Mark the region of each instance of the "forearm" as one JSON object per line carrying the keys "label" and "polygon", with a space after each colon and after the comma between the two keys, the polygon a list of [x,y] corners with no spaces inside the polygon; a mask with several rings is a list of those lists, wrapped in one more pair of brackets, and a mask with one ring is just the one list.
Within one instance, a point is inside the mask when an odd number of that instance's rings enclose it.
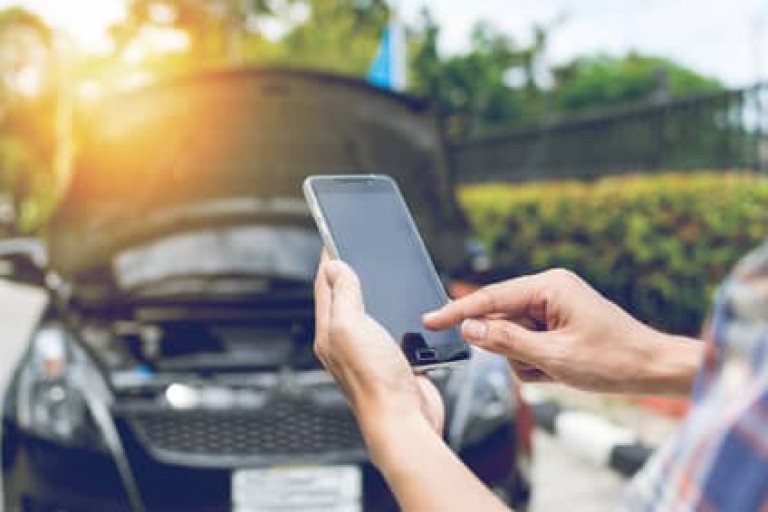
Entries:
{"label": "forearm", "polygon": [[639,392],[650,394],[687,396],[690,392],[704,353],[705,343],[698,340],[681,336],[674,336],[656,332],[652,348],[649,352],[644,371],[642,373],[642,382],[638,383]]}
{"label": "forearm", "polygon": [[396,418],[392,421],[381,421],[367,430],[366,438],[372,458],[386,479],[402,510],[424,512],[463,512],[468,510],[501,511],[508,510],[455,455],[419,415],[412,418]]}

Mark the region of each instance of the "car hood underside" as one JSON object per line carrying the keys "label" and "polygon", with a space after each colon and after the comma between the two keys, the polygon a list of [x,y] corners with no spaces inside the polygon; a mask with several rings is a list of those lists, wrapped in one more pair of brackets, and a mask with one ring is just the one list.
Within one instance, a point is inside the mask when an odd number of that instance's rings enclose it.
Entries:
{"label": "car hood underside", "polygon": [[53,217],[48,244],[53,265],[64,275],[72,275],[102,261],[135,242],[177,230],[194,229],[202,225],[253,222],[312,224],[301,195],[301,182],[309,174],[381,173],[392,175],[398,180],[437,263],[447,268],[457,266],[466,227],[449,185],[443,147],[435,119],[421,102],[368,87],[357,81],[322,74],[271,70],[239,70],[195,76],[135,91],[108,102],[84,116],[82,142],[67,192]]}

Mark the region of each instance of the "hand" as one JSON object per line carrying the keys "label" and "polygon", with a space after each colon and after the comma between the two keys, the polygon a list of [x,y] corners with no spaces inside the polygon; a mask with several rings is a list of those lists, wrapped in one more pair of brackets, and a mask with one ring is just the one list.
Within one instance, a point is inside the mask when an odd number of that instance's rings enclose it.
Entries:
{"label": "hand", "polygon": [[596,391],[657,393],[688,393],[701,357],[701,343],[660,333],[634,319],[620,308],[603,297],[572,272],[558,269],[490,285],[425,316],[424,323],[429,328],[438,330],[462,323],[462,335],[470,342],[487,350],[506,356],[519,377],[525,381],[559,381],[582,389]]}
{"label": "hand", "polygon": [[376,446],[370,446],[377,431],[390,419],[398,423],[416,416],[418,421],[426,420],[434,431],[441,435],[444,418],[444,407],[438,391],[427,378],[415,376],[402,352],[386,330],[366,314],[358,279],[352,270],[341,261],[330,261],[324,254],[315,282],[316,324],[315,353],[343,390],[360,424],[374,458]]}

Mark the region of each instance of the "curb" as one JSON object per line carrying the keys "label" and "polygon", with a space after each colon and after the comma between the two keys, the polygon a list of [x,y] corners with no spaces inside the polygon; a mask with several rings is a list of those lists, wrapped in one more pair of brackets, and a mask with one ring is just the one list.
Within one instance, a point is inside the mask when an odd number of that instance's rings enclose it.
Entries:
{"label": "curb", "polygon": [[564,408],[557,403],[548,399],[535,389],[527,388],[523,394],[533,410],[536,426],[553,436],[571,452],[599,466],[608,468],[628,478],[634,475],[645,463],[653,452],[653,448],[641,442],[636,434],[629,430],[615,425],[599,415]]}

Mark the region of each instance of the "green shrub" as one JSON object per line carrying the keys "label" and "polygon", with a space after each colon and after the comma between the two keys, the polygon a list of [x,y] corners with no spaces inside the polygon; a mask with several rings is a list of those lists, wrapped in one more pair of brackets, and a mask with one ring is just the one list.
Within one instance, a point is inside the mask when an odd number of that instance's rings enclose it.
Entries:
{"label": "green shrub", "polygon": [[466,187],[460,190],[459,196],[477,233],[487,246],[495,264],[505,276],[525,274],[556,266],[568,268],[580,274],[606,295],[643,320],[666,330],[691,334],[698,332],[716,286],[738,259],[768,237],[768,180],[752,174],[738,173],[696,173],[607,178],[594,182],[556,182],[520,185],[489,185]]}

